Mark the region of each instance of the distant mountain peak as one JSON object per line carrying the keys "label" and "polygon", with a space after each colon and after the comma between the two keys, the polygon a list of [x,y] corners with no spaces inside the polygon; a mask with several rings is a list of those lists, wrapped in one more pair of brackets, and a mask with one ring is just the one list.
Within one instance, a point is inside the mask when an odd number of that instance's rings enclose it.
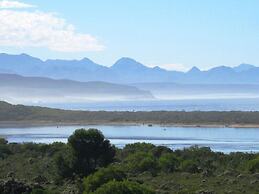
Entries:
{"label": "distant mountain peak", "polygon": [[259,67],[244,63],[243,63],[236,67],[220,66],[204,71],[195,66],[191,68],[188,72],[183,72],[164,69],[158,66],[154,67],[147,66],[129,57],[124,57],[118,60],[113,66],[109,67],[98,64],[88,58],[65,60],[67,59],[59,59],[43,60],[36,58],[24,53],[17,55],[12,54],[0,53],[0,73],[13,74],[18,74],[24,76],[41,77],[45,77],[57,79],[67,79],[79,81],[102,81],[114,83],[125,83],[164,82],[187,83],[197,83],[246,83],[259,84]]}
{"label": "distant mountain peak", "polygon": [[120,59],[116,61],[114,65],[117,64],[121,64],[122,63],[127,64],[131,63],[129,64],[136,63],[140,63],[138,62],[134,59],[127,57],[123,57],[121,58]]}
{"label": "distant mountain peak", "polygon": [[139,69],[145,69],[149,68],[147,67],[142,64],[131,58],[125,57],[122,58],[117,61],[116,62],[111,68],[114,69],[122,69],[127,70],[132,69],[130,70]]}
{"label": "distant mountain peak", "polygon": [[86,57],[83,58],[79,61],[90,63],[96,63],[94,62],[88,58]]}
{"label": "distant mountain peak", "polygon": [[25,53],[21,53],[20,56],[27,57],[33,57]]}
{"label": "distant mountain peak", "polygon": [[158,66],[154,66],[156,67],[153,67],[153,69],[158,70],[164,70],[160,67]]}
{"label": "distant mountain peak", "polygon": [[223,71],[232,71],[234,70],[230,67],[222,65],[222,66],[215,67],[209,70],[211,72],[218,71],[216,72]]}
{"label": "distant mountain peak", "polygon": [[243,63],[241,64],[240,65],[233,68],[236,72],[241,72],[249,70],[253,68],[255,68],[255,66],[250,64]]}
{"label": "distant mountain peak", "polygon": [[198,73],[202,71],[197,67],[195,66],[191,68],[187,73]]}

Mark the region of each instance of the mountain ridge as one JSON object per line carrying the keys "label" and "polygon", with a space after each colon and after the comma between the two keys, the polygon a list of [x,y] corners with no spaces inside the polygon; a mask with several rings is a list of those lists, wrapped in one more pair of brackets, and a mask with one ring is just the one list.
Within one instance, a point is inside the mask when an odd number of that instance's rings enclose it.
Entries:
{"label": "mountain ridge", "polygon": [[135,60],[128,57],[124,57],[118,60],[110,67],[98,64],[88,58],[84,58],[80,60],[49,59],[45,61],[27,54],[13,55],[2,53],[0,55],[0,73],[11,73],[26,76],[46,77],[56,79],[67,79],[84,82],[93,81],[102,81],[107,82],[129,84],[127,83],[152,82],[172,82],[179,83],[214,84],[224,83],[229,84],[259,84],[259,67],[252,65],[243,63],[235,67],[221,66],[215,67],[208,70],[201,70],[195,66],[186,72],[168,70],[158,67],[149,67]]}
{"label": "mountain ridge", "polygon": [[122,100],[135,100],[154,99],[153,95],[148,91],[138,89],[134,86],[129,86],[127,85],[110,83],[99,81],[85,82],[81,82],[70,80],[65,79],[61,80],[57,80],[49,78],[43,77],[26,77],[14,74],[0,74],[0,99],[12,102],[24,103],[35,102],[51,102],[55,103],[60,102],[74,102],[97,101]]}

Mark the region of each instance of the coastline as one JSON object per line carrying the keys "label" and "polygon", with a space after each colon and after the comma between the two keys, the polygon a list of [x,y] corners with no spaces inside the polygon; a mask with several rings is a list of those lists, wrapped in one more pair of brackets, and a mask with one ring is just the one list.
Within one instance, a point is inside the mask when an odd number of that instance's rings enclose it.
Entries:
{"label": "coastline", "polygon": [[139,122],[124,122],[126,121],[118,122],[94,121],[95,122],[59,122],[49,121],[51,122],[43,121],[0,121],[0,128],[18,128],[39,127],[44,127],[57,126],[55,127],[69,126],[80,127],[92,125],[92,126],[103,125],[124,126],[144,125],[150,127],[154,126],[169,127],[190,128],[258,128],[259,130],[259,124],[203,124],[195,123],[191,124],[181,123],[172,123],[150,122],[145,122],[147,121]]}

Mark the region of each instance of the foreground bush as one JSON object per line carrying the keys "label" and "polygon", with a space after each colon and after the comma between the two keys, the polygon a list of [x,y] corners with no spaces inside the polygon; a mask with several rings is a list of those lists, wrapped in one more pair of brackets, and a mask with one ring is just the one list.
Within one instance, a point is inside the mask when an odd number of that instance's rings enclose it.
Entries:
{"label": "foreground bush", "polygon": [[89,193],[94,191],[101,186],[106,183],[113,180],[120,181],[121,181],[126,178],[126,174],[121,170],[115,167],[111,166],[110,167],[104,168],[99,169],[98,171],[91,175],[90,175],[84,179],[83,184],[85,193]]}
{"label": "foreground bush", "polygon": [[6,145],[8,142],[6,139],[0,137],[0,145]]}
{"label": "foreground bush", "polygon": [[258,158],[248,161],[247,166],[248,166],[248,170],[252,173],[259,172],[259,157],[256,157]]}
{"label": "foreground bush", "polygon": [[192,160],[186,160],[182,162],[181,166],[181,170],[186,172],[193,173],[197,173],[199,172],[199,168],[197,162],[196,162]]}
{"label": "foreground bush", "polygon": [[158,168],[158,163],[156,159],[152,154],[143,152],[137,152],[133,154],[131,154],[127,157],[125,161],[127,165],[129,171],[134,172],[142,172],[146,171],[155,172]]}
{"label": "foreground bush", "polygon": [[59,194],[56,192],[49,191],[47,190],[39,189],[35,189],[29,194]]}
{"label": "foreground bush", "polygon": [[153,191],[137,183],[128,181],[110,181],[109,183],[105,184],[99,188],[93,193],[95,194],[156,194]]}
{"label": "foreground bush", "polygon": [[162,171],[167,172],[173,172],[177,170],[179,166],[180,163],[178,158],[173,154],[171,153],[166,153],[168,154],[163,154],[159,159],[159,167],[160,167]]}
{"label": "foreground bush", "polygon": [[8,144],[8,141],[3,138],[0,138],[0,159],[4,159],[6,157],[11,154],[11,152],[7,144]]}

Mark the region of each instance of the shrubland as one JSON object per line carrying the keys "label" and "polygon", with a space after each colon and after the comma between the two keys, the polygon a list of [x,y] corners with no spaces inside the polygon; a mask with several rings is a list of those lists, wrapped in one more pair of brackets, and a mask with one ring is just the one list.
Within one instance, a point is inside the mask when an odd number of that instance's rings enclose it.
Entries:
{"label": "shrubland", "polygon": [[231,193],[235,194],[242,193],[254,194],[259,193],[259,154],[253,153],[243,153],[239,152],[227,154],[212,151],[207,147],[199,147],[195,146],[180,150],[172,150],[166,147],[143,143],[128,144],[122,149],[114,148],[98,129],[77,129],[69,138],[67,143],[38,144],[30,143],[17,144],[8,142],[0,138],[0,194],[15,194],[19,193],[30,194],[82,193],[87,194],[148,194],[159,193],[164,194],[168,193],[189,194]]}

